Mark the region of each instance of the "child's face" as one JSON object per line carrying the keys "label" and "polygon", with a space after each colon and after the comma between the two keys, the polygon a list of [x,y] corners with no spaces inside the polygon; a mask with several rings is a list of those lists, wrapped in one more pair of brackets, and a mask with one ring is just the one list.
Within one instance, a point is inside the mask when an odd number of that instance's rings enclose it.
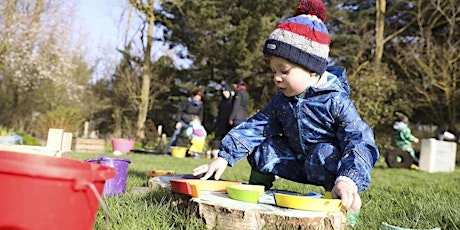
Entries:
{"label": "child's face", "polygon": [[315,73],[308,70],[296,64],[290,62],[285,59],[275,56],[271,56],[269,60],[270,67],[274,75],[274,81],[278,89],[283,92],[284,96],[290,97],[298,95],[305,91],[307,87],[312,86],[318,82],[319,78]]}
{"label": "child's face", "polygon": [[196,101],[201,101],[202,98],[201,95],[195,95],[194,97],[193,95],[193,100]]}

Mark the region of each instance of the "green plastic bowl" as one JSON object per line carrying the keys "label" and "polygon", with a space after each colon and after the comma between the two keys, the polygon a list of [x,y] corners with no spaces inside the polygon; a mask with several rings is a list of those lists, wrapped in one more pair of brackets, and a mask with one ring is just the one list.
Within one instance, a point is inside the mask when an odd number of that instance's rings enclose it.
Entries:
{"label": "green plastic bowl", "polygon": [[227,192],[230,198],[240,201],[254,203],[258,203],[260,195],[261,197],[264,193],[264,186],[260,185],[254,185],[240,184],[238,185],[231,185],[227,186]]}

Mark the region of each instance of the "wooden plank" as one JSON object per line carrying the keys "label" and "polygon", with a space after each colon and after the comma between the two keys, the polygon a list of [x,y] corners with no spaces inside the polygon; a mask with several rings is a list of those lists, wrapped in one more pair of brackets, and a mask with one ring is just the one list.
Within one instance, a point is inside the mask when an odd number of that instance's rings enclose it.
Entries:
{"label": "wooden plank", "polygon": [[54,151],[55,150],[59,152],[61,151],[63,137],[63,133],[64,133],[63,129],[59,129],[51,128],[50,130],[49,128],[48,134],[46,147]]}
{"label": "wooden plank", "polygon": [[50,149],[47,147],[43,146],[39,146],[19,145],[14,145],[0,144],[0,150],[5,151],[16,152],[21,153],[32,154],[36,154],[48,156],[60,156],[60,152],[56,150]]}
{"label": "wooden plank", "polygon": [[105,152],[105,148],[104,146],[88,145],[82,145],[80,144],[75,146],[75,151],[80,152],[95,152],[93,153],[101,152]]}
{"label": "wooden plank", "polygon": [[0,150],[14,152],[30,154],[35,154],[49,156],[71,158],[72,133],[68,133],[63,131],[63,129],[49,129],[48,133],[47,142],[46,146],[40,146],[18,145],[12,145],[0,144]]}
{"label": "wooden plank", "polygon": [[175,171],[173,170],[147,170],[146,173],[147,176],[154,176],[152,177],[158,176],[171,175],[175,174]]}
{"label": "wooden plank", "polygon": [[85,138],[77,138],[79,137],[75,138],[75,143],[78,144],[83,144],[100,145],[105,145],[105,139],[101,139]]}
{"label": "wooden plank", "polygon": [[63,135],[61,149],[62,153],[63,152],[71,151],[72,141],[73,134],[68,132],[64,132]]}
{"label": "wooden plank", "polygon": [[105,139],[101,139],[83,138],[75,138],[75,141],[74,150],[80,152],[89,152],[94,153],[101,152],[105,152]]}
{"label": "wooden plank", "polygon": [[[276,206],[272,193],[274,191],[266,191],[265,195],[261,197],[258,204],[251,203],[234,200],[228,197],[227,193],[223,192],[218,192],[202,191],[200,197],[195,198],[182,194],[173,193],[169,184],[165,178],[172,176],[161,176],[157,177],[152,177],[149,181],[149,187],[160,187],[168,190],[174,201],[173,204],[177,205],[180,209],[185,208],[189,208],[195,215],[194,217],[204,221],[204,222],[209,229],[235,230],[284,229],[332,230],[340,230],[347,229],[347,216],[345,211],[331,212],[316,212],[290,209]],[[173,175],[176,177],[180,175]]]}

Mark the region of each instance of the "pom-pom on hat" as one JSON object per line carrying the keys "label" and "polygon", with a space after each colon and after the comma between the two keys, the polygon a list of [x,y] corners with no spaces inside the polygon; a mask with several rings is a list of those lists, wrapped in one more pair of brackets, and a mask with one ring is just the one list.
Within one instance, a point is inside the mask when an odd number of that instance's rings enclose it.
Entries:
{"label": "pom-pom on hat", "polygon": [[327,27],[323,24],[326,17],[326,9],[324,3],[320,0],[301,0],[295,12],[295,16],[290,18],[278,25],[268,38],[265,43],[263,50],[264,55],[272,55],[284,58],[319,74],[323,74],[325,72],[328,62],[330,40]]}
{"label": "pom-pom on hat", "polygon": [[300,0],[300,1],[296,10],[294,16],[297,16],[302,14],[306,14],[315,15],[323,22],[325,22],[326,18],[326,9],[324,3],[320,0]]}

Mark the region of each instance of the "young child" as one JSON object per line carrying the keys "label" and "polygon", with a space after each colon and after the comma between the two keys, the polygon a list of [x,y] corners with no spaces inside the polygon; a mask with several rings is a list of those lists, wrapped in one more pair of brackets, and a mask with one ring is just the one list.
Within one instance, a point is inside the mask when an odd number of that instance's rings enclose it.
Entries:
{"label": "young child", "polygon": [[186,131],[185,135],[190,139],[191,143],[191,147],[189,148],[189,152],[191,156],[197,158],[201,157],[201,153],[203,152],[203,148],[205,144],[205,141],[207,134],[205,127],[201,124],[201,120],[199,116],[195,115],[192,115],[192,120],[189,124],[189,126],[186,130]]}
{"label": "young child", "polygon": [[264,108],[239,126],[230,131],[221,142],[218,158],[208,164],[199,166],[192,171],[194,175],[204,174],[203,179],[207,179],[214,175],[214,179],[219,179],[228,165],[233,166],[245,156],[252,168],[249,183],[264,185],[267,189],[271,187],[276,175],[282,178],[301,183],[319,185],[331,192],[333,198],[340,198],[344,209],[358,211],[361,206],[360,192],[368,189],[371,179],[371,170],[379,157],[379,152],[374,140],[373,130],[361,119],[349,94],[349,87],[345,77],[345,70],[340,67],[327,67],[330,41],[328,31],[323,22],[326,17],[326,10],[322,0],[301,0],[294,16],[277,26],[266,41],[263,50],[273,74],[273,79],[279,91]]}
{"label": "young child", "polygon": [[398,121],[395,122],[393,126],[393,144],[403,150],[408,151],[411,156],[414,160],[417,165],[418,163],[418,159],[415,154],[415,151],[412,146],[412,143],[418,143],[419,139],[412,134],[411,130],[408,126],[409,122],[409,120],[407,116],[400,112],[396,112],[395,114],[398,118]]}

